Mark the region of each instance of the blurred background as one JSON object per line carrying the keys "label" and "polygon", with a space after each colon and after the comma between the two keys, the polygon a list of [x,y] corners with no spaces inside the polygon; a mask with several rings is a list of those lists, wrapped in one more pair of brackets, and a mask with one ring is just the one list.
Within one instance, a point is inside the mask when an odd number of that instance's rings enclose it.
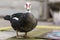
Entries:
{"label": "blurred background", "polygon": [[[15,13],[19,13],[19,12],[25,12],[26,10],[25,7],[24,7],[27,1],[31,2],[31,9],[30,10],[31,10],[32,14],[35,16],[36,19],[38,20],[38,26],[39,26],[38,28],[40,28],[40,26],[45,26],[44,28],[46,29],[41,29],[44,32],[44,30],[47,31],[48,29],[45,27],[48,26],[49,28],[50,26],[60,26],[60,0],[0,0],[0,28],[4,28],[5,27],[11,26],[9,21],[7,21],[2,18],[6,15],[11,15]],[[3,39],[2,37],[5,37],[5,36],[1,36],[1,39]],[[5,35],[7,35],[8,34],[8,32]],[[3,35],[2,32],[1,33],[0,35],[2,34]],[[53,30],[54,29],[55,30],[55,28],[52,29]],[[37,30],[37,31],[40,30],[40,29]],[[11,34],[14,34],[14,33],[11,33]],[[55,7],[55,8],[54,7]],[[54,8],[54,9],[53,8]],[[56,9],[55,9],[56,8]],[[51,30],[51,29],[50,29]],[[40,31],[41,32],[41,31]],[[34,33],[34,32],[33,32]],[[36,34],[37,34],[37,33]],[[32,34],[31,34],[32,35]],[[39,34],[40,35],[40,34]],[[11,36],[11,35],[10,35]]]}
{"label": "blurred background", "polygon": [[49,12],[50,11],[49,6],[55,5],[54,6],[54,7],[58,6],[56,7],[60,9],[59,5],[60,7],[59,2],[59,0],[4,0],[0,0],[0,15],[1,17],[7,15],[11,15],[18,12],[25,12],[26,8],[25,10],[24,4],[25,5],[27,1],[30,1],[31,3],[31,11],[32,13],[35,17],[36,18],[39,20],[48,20],[49,18],[53,18],[53,13]]}

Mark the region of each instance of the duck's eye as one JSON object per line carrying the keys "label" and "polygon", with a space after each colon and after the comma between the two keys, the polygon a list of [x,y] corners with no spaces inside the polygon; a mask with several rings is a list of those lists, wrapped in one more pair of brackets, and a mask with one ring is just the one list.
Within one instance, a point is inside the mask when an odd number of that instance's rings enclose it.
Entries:
{"label": "duck's eye", "polygon": [[18,19],[20,18],[14,17],[11,19],[20,20]]}

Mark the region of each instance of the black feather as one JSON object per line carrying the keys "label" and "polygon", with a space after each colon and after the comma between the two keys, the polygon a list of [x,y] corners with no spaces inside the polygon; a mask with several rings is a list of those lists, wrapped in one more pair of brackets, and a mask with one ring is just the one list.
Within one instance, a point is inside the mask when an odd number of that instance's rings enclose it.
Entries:
{"label": "black feather", "polygon": [[[17,14],[13,14],[10,19],[11,25],[15,31],[16,30],[17,30],[21,32],[28,32],[32,30],[36,27],[37,23],[37,21],[31,13],[15,13]],[[12,18],[16,17],[20,20],[16,20]]]}
{"label": "black feather", "polygon": [[5,16],[4,17],[5,20],[10,20],[10,15],[7,15]]}

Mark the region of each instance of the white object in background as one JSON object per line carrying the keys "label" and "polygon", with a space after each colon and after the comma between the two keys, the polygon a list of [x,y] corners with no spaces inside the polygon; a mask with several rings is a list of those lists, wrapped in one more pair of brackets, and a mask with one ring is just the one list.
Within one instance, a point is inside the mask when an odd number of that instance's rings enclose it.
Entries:
{"label": "white object in background", "polygon": [[55,24],[60,25],[60,12],[52,12],[54,13],[53,18],[53,19],[55,23]]}
{"label": "white object in background", "polygon": [[60,22],[60,10],[58,16],[59,14],[59,18],[58,18]]}
{"label": "white object in background", "polygon": [[47,34],[45,37],[52,39],[60,39],[60,30],[54,30],[48,33]]}

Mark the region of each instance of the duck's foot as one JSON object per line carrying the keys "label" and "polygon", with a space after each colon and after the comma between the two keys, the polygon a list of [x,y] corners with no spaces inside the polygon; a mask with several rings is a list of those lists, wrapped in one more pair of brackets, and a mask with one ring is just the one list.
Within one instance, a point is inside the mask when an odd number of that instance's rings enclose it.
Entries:
{"label": "duck's foot", "polygon": [[31,38],[29,36],[25,36],[24,34],[23,38]]}

